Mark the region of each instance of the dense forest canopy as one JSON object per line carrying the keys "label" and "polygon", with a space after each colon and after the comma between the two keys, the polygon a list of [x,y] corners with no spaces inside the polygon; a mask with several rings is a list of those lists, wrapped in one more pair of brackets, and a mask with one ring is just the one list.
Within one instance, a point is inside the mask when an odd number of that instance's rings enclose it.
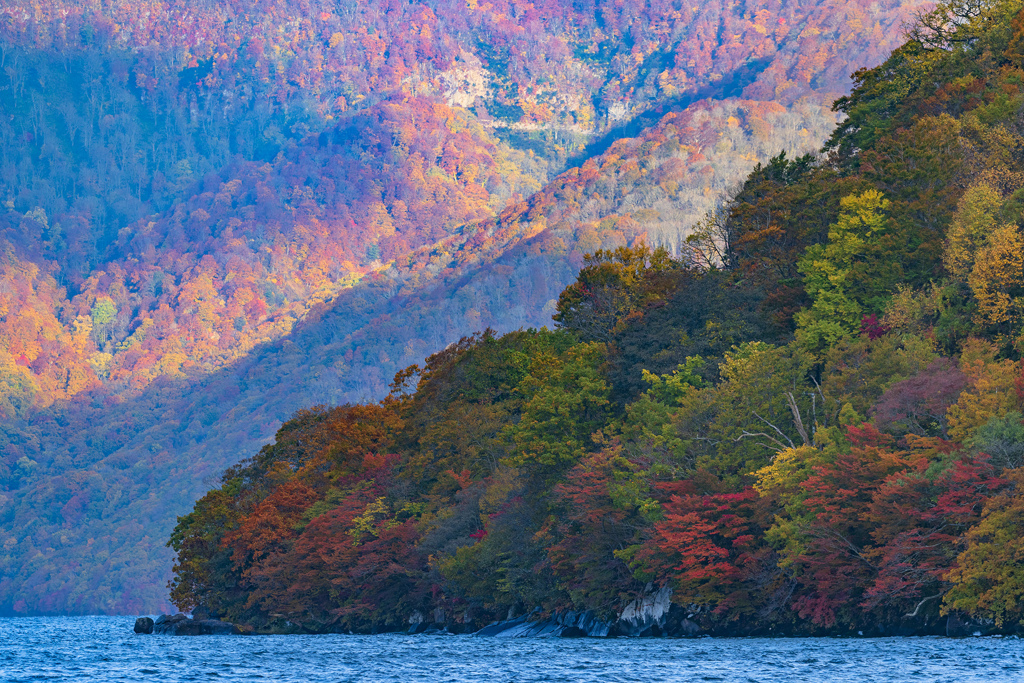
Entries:
{"label": "dense forest canopy", "polygon": [[555,327],[469,336],[396,375],[389,397],[378,403],[310,408],[283,425],[274,442],[230,469],[177,525],[169,541],[178,554],[171,594],[178,607],[228,618],[261,630],[403,629],[414,614],[448,614],[436,621],[478,625],[526,611],[592,610],[607,617],[652,587],[670,587],[673,600],[708,632],[889,633],[932,628],[947,613],[1012,631],[1024,624],[1020,559],[1024,474],[1024,219],[1021,200],[1024,136],[1024,10],[1018,0],[952,0],[920,18],[905,43],[879,67],[858,72],[856,88],[835,105],[846,117],[819,157],[778,155],[755,169],[729,203],[693,229],[676,254],[643,244],[592,253],[554,308]]}
{"label": "dense forest canopy", "polygon": [[[559,312],[558,300],[591,253],[644,243],[682,254],[690,230],[760,163],[786,150],[792,158],[817,150],[838,122],[831,100],[849,92],[851,71],[880,63],[900,41],[900,28],[921,5],[915,2],[686,3],[450,2],[433,3],[116,2],[0,4],[0,547],[0,614],[153,611],[164,605],[172,555],[162,540],[220,472],[257,450],[299,407],[379,400],[395,372],[476,331],[539,328]],[[637,338],[613,375],[616,398],[646,390],[638,369],[650,343]],[[800,307],[799,289],[788,282],[778,295]],[[686,304],[700,317],[699,297]]]}
{"label": "dense forest canopy", "polygon": [[[158,377],[192,376],[222,367],[291,330],[295,321],[369,274],[533,194],[571,154],[584,154],[593,138],[642,113],[682,107],[703,97],[741,96],[754,104],[706,110],[715,129],[709,138],[677,141],[688,152],[629,208],[656,212],[639,220],[656,236],[685,229],[756,162],[782,149],[809,151],[836,121],[818,107],[845,90],[850,70],[885,57],[884,33],[909,16],[911,6],[824,2],[788,7],[727,5],[606,7],[550,3],[474,4],[356,3],[350,6],[268,3],[111,3],[0,6],[0,87],[4,93],[0,182],[4,282],[8,282],[0,392],[0,409],[10,418],[85,392],[132,397]],[[711,146],[734,157],[703,165]],[[700,170],[717,178],[686,177]]]}

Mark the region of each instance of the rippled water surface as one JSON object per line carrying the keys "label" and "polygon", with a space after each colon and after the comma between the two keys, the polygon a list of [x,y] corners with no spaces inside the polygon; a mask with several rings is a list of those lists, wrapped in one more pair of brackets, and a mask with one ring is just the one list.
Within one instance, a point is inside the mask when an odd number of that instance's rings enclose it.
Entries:
{"label": "rippled water surface", "polygon": [[1016,638],[770,639],[507,639],[441,636],[218,636],[196,637],[143,636],[132,634],[133,618],[85,617],[0,619],[0,681],[236,681],[493,681],[728,681],[757,682],[880,681],[1024,681],[1024,642]]}

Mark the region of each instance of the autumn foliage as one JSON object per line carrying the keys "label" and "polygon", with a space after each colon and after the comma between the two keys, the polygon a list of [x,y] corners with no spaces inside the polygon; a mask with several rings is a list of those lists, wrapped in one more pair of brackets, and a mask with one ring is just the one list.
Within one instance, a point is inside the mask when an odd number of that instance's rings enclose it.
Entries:
{"label": "autumn foliage", "polygon": [[169,596],[178,607],[277,632],[408,629],[410,617],[468,630],[513,613],[592,610],[607,618],[643,592],[669,586],[676,606],[709,631],[756,633],[940,633],[945,613],[1014,629],[1021,620],[1019,468],[1024,464],[1022,213],[1022,15],[1014,2],[942,4],[900,40],[916,4],[826,0],[798,5],[484,2],[122,2],[9,3],[0,8],[0,406],[0,614],[161,610],[172,550],[176,558]]}
{"label": "autumn foliage", "polygon": [[[467,630],[512,612],[588,610],[608,616],[653,587],[670,586],[673,602],[704,629],[725,633],[944,633],[946,614],[1011,631],[1021,626],[1020,468],[1024,463],[1019,270],[1013,247],[1021,224],[1017,108],[1021,102],[1018,7],[995,3],[977,8],[973,19],[952,25],[939,20],[960,5],[940,5],[880,68],[857,73],[858,87],[836,105],[847,117],[820,158],[779,155],[755,169],[730,202],[669,248],[626,243],[582,257],[580,274],[552,307],[557,328],[472,336],[400,374],[383,404],[339,409],[350,425],[379,425],[347,458],[286,457],[290,433],[334,413],[299,414],[260,455],[232,471],[181,521],[171,541],[179,555],[174,600],[270,631],[292,626],[309,630],[405,628],[413,615]],[[496,225],[562,220],[600,189],[603,169],[589,161],[497,218]],[[693,152],[652,164],[663,188],[695,167]],[[646,133],[653,151],[694,120],[672,115]],[[628,142],[618,142],[604,161],[629,175]],[[927,27],[945,26],[970,38],[961,42]],[[351,436],[330,436],[323,443],[356,443]],[[629,225],[621,215],[605,227]]]}

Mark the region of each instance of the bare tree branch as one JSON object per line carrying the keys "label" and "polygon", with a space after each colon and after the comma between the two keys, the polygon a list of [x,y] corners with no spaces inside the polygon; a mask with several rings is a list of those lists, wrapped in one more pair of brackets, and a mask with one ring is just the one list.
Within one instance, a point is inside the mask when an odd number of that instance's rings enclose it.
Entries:
{"label": "bare tree branch", "polygon": [[792,392],[786,392],[787,403],[793,415],[795,425],[802,439],[805,446],[810,445],[810,441],[806,430],[804,426],[798,405]]}
{"label": "bare tree branch", "polygon": [[941,597],[942,593],[939,593],[934,595],[928,596],[922,599],[917,605],[913,612],[908,613],[903,616],[906,618],[911,618],[916,616],[923,605],[927,602],[934,599]]}
{"label": "bare tree branch", "polygon": [[[733,440],[737,442],[750,437],[763,437],[768,439],[778,446],[777,452],[782,450],[786,450],[787,446],[765,432],[753,433],[744,430],[741,435]],[[773,448],[767,444],[759,444],[770,449]]]}
{"label": "bare tree branch", "polygon": [[792,440],[781,430],[775,425],[766,419],[761,416],[756,412],[752,413],[760,420],[770,427],[778,434],[788,442],[790,448],[796,448],[796,447]]}
{"label": "bare tree branch", "polygon": [[970,46],[980,36],[977,28],[972,29],[971,24],[993,6],[990,0],[949,0],[940,3],[930,11],[917,13],[913,23],[906,31],[908,39],[915,41],[927,50],[941,50],[950,51],[961,46]]}
{"label": "bare tree branch", "polygon": [[[823,410],[822,426],[826,428],[828,427],[828,423],[827,402],[820,384],[814,376],[809,377],[814,384],[816,389],[816,395],[822,400],[822,412]],[[817,418],[815,393],[811,392],[814,413],[815,429],[817,429]]]}

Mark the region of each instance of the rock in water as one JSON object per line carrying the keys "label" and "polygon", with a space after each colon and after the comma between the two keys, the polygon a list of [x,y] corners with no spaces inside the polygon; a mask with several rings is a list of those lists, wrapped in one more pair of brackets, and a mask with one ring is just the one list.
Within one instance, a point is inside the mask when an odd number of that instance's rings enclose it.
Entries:
{"label": "rock in water", "polygon": [[137,634],[152,634],[154,627],[154,620],[149,617],[138,617],[134,626],[134,632]]}
{"label": "rock in water", "polygon": [[233,624],[215,619],[206,619],[198,622],[200,635],[240,635],[241,631]]}
{"label": "rock in water", "polygon": [[474,635],[505,638],[540,637],[604,637],[608,635],[612,624],[598,619],[592,611],[577,612],[569,611],[556,614],[546,619],[529,622],[528,616],[521,616],[517,618],[495,623],[476,631]]}
{"label": "rock in water", "polygon": [[961,614],[953,613],[948,616],[946,627],[946,636],[951,637],[985,636],[990,635],[997,631],[993,620],[975,620]]}
{"label": "rock in water", "polygon": [[162,615],[153,623],[152,632],[156,634],[183,636],[206,635],[241,635],[240,629],[233,624],[214,619],[193,620],[181,613],[174,615]]}
{"label": "rock in water", "polygon": [[158,634],[178,635],[182,624],[191,620],[185,615],[180,613],[173,615],[162,615],[156,619],[154,626],[153,633]]}

